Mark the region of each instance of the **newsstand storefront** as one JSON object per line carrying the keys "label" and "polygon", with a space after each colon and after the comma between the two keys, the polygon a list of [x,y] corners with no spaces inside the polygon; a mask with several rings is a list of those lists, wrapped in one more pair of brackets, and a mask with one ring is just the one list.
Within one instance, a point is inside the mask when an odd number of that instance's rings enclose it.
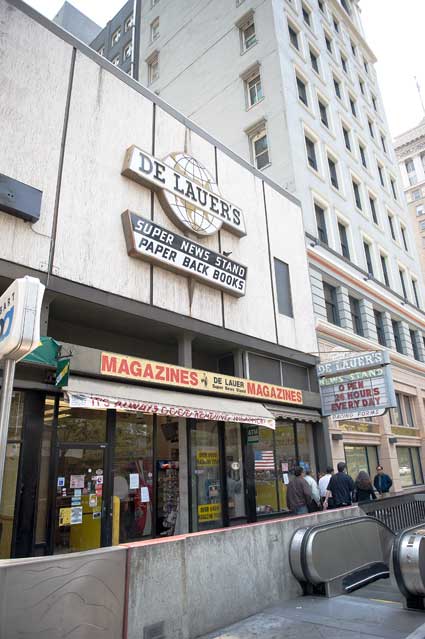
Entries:
{"label": "newsstand storefront", "polygon": [[[128,363],[138,361],[143,366],[159,366],[179,376],[179,382],[168,381],[155,387],[72,375],[64,393],[50,394],[18,389],[14,392],[9,431],[5,483],[0,512],[1,534],[0,547],[1,557],[50,554],[80,551],[153,537],[168,536],[188,531],[199,531],[255,521],[287,512],[286,489],[296,463],[315,471],[315,423],[320,420],[319,412],[302,407],[302,391],[262,384],[263,393],[288,397],[285,403],[269,403],[182,391],[178,384],[183,380],[196,380],[202,372],[202,385],[207,388],[212,379],[218,385],[227,383],[240,390],[248,380],[128,358]],[[29,480],[35,484],[31,503],[20,503],[20,487]],[[33,450],[33,469],[22,450],[31,446]],[[290,406],[291,399],[301,405]]]}

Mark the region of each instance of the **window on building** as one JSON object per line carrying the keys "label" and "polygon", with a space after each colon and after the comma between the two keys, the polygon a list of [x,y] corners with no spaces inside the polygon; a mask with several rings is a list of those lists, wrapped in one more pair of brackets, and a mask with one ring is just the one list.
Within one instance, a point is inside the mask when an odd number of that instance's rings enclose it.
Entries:
{"label": "window on building", "polygon": [[159,37],[159,17],[158,17],[151,23],[150,27],[150,31],[151,43]]}
{"label": "window on building", "polygon": [[344,9],[348,15],[351,15],[351,11],[349,3],[349,0],[341,0],[341,4]]}
{"label": "window on building", "polygon": [[251,143],[253,151],[253,155],[255,166],[260,170],[267,166],[270,162],[267,134],[265,128],[263,128],[251,136]]}
{"label": "window on building", "polygon": [[415,168],[414,163],[412,159],[410,159],[405,161],[405,166],[407,173],[411,173],[415,172]]}
{"label": "window on building", "polygon": [[386,346],[385,334],[383,317],[383,313],[379,311],[374,309],[374,315],[378,341],[382,346]]}
{"label": "window on building", "polygon": [[333,79],[334,87],[336,96],[340,99],[342,99],[341,84],[339,80],[334,76]]}
{"label": "window on building", "polygon": [[106,55],[105,54],[105,46],[103,45],[98,49],[97,53],[102,56]]}
{"label": "window on building", "polygon": [[332,40],[330,36],[325,33],[325,39],[326,47],[329,53],[332,55],[333,51],[332,44]]}
{"label": "window on building", "polygon": [[369,65],[367,61],[365,60],[367,59],[363,59],[363,65],[366,73],[369,74]]}
{"label": "window on building", "polygon": [[359,84],[362,95],[365,96],[365,85],[362,79],[359,76]]}
{"label": "window on building", "polygon": [[390,214],[388,214],[388,219],[390,230],[391,236],[394,241],[396,241],[396,238],[394,224],[393,216]]}
{"label": "window on building", "polygon": [[400,322],[393,320],[391,322],[393,331],[396,349],[398,352],[403,354],[402,344],[401,339]]}
{"label": "window on building", "polygon": [[413,411],[413,399],[412,397],[408,395],[404,395],[403,397],[404,401],[405,415],[406,418],[405,423],[406,425],[411,427],[415,427],[415,423]]}
{"label": "window on building", "polygon": [[254,20],[253,16],[250,17],[240,28],[241,47],[242,53],[246,51],[256,44],[256,34]]}
{"label": "window on building", "polygon": [[120,27],[114,31],[111,38],[111,47],[113,47],[119,42],[121,35],[121,27]]}
{"label": "window on building", "polygon": [[318,3],[319,9],[323,14],[325,13],[325,9],[323,0],[318,0]]}
{"label": "window on building", "polygon": [[314,207],[315,209],[315,213],[318,235],[318,237],[321,242],[327,245],[328,243],[327,229],[326,227],[325,212],[323,208],[319,204],[315,203]]}
{"label": "window on building", "polygon": [[245,83],[248,107],[252,107],[264,98],[263,93],[260,72],[256,71],[253,75],[248,78]]}
{"label": "window on building", "polygon": [[380,182],[382,187],[385,187],[384,174],[383,166],[378,163],[377,166],[379,178]]}
{"label": "window on building", "polygon": [[377,112],[377,100],[375,96],[375,95],[372,94],[371,97],[371,99],[374,111]]}
{"label": "window on building", "polygon": [[416,215],[419,216],[423,215],[424,213],[424,206],[422,205],[418,205],[416,208]]}
{"label": "window on building", "polygon": [[305,136],[305,142],[308,162],[309,166],[315,170],[316,172],[318,169],[318,167],[316,155],[315,142],[309,138],[306,134]]}
{"label": "window on building", "polygon": [[356,205],[358,209],[362,210],[362,205],[360,189],[360,185],[356,180],[352,179],[352,184],[355,201]]}
{"label": "window on building", "polygon": [[353,116],[357,118],[357,113],[356,102],[354,98],[350,96],[349,100],[350,104],[351,111]]}
{"label": "window on building", "polygon": [[348,62],[346,57],[342,54],[341,55],[341,63],[343,70],[347,75],[348,73]]}
{"label": "window on building", "polygon": [[279,313],[289,317],[293,317],[293,313],[292,298],[290,280],[289,268],[288,264],[274,257],[275,276],[277,295]]}
{"label": "window on building", "polygon": [[422,165],[425,171],[425,153],[422,153],[420,157]]}
{"label": "window on building", "polygon": [[337,174],[336,161],[332,158],[328,156],[328,161],[329,173],[332,186],[336,189],[339,189],[338,176]]}
{"label": "window on building", "polygon": [[120,58],[120,54],[118,54],[111,61],[113,65],[118,66],[119,66],[121,61]]}
{"label": "window on building", "polygon": [[309,49],[311,65],[314,71],[318,74],[320,74],[319,65],[319,57],[317,53],[310,47]]}
{"label": "window on building", "polygon": [[159,77],[159,55],[157,52],[148,62],[148,79],[149,85],[150,85],[156,81]]}
{"label": "window on building", "polygon": [[302,4],[302,14],[304,22],[311,28],[312,24],[311,15],[311,11],[305,6],[307,5]]}
{"label": "window on building", "polygon": [[320,117],[321,122],[328,128],[329,128],[328,109],[327,105],[319,98],[318,97],[318,102]]}
{"label": "window on building", "polygon": [[374,132],[373,122],[368,118],[368,125],[370,134],[373,139],[375,137]]}
{"label": "window on building", "polygon": [[378,224],[378,220],[376,206],[376,200],[373,196],[369,195],[369,203],[373,221],[377,226]]}
{"label": "window on building", "polygon": [[131,58],[132,52],[132,44],[130,41],[125,47],[123,53],[124,60]]}
{"label": "window on building", "polygon": [[418,347],[416,339],[415,331],[411,329],[409,331],[412,348],[414,359],[420,361],[420,356]]}
{"label": "window on building", "polygon": [[340,325],[338,309],[337,304],[337,292],[335,287],[325,282],[324,281],[323,286],[325,303],[327,320],[331,323],[339,326]]}
{"label": "window on building", "polygon": [[384,135],[382,134],[380,134],[381,144],[382,148],[385,154],[387,152],[386,141],[386,139]]}
{"label": "window on building", "polygon": [[420,188],[416,190],[412,191],[412,200],[415,201],[419,199],[421,199],[422,196]]}
{"label": "window on building", "polygon": [[401,484],[403,488],[424,483],[423,482],[423,476],[419,448],[397,446],[396,448]]}
{"label": "window on building", "polygon": [[134,23],[133,20],[133,14],[130,14],[125,21],[124,26],[125,33],[132,29]]}
{"label": "window on building", "polygon": [[412,287],[414,295],[415,304],[419,309],[420,305],[419,301],[418,282],[413,277],[412,280]]}
{"label": "window on building", "polygon": [[360,304],[358,299],[351,296],[349,296],[350,311],[353,327],[354,332],[359,335],[363,336],[363,328],[360,309]]}
{"label": "window on building", "polygon": [[348,239],[347,234],[347,229],[346,225],[339,221],[338,224],[338,228],[340,240],[341,248],[342,255],[349,260],[350,260],[350,255]]}
{"label": "window on building", "polygon": [[399,268],[399,274],[401,287],[404,299],[407,299],[407,293],[405,279],[405,274],[403,269]]}
{"label": "window on building", "polygon": [[387,257],[383,254],[381,252],[380,257],[381,265],[384,281],[387,287],[390,287],[389,277],[387,265]]}
{"label": "window on building", "polygon": [[368,274],[373,275],[374,273],[373,269],[373,265],[371,253],[371,248],[370,244],[366,241],[363,241],[363,245],[364,251],[367,270]]}
{"label": "window on building", "polygon": [[407,233],[407,229],[403,225],[399,225],[401,226],[401,232],[404,248],[406,251],[407,252],[408,252]]}
{"label": "window on building", "polygon": [[396,182],[395,181],[393,178],[390,178],[390,181],[392,193],[395,200],[397,200]]}
{"label": "window on building", "polygon": [[345,146],[347,149],[347,150],[351,151],[350,131],[349,130],[346,126],[343,125],[342,127]]}
{"label": "window on building", "polygon": [[301,102],[306,106],[308,106],[308,104],[307,89],[306,84],[297,74],[296,79],[298,92],[298,96]]}
{"label": "window on building", "polygon": [[400,425],[404,425],[404,415],[402,409],[402,401],[400,393],[396,392],[395,391],[396,403],[398,405],[390,410],[390,420],[392,424]]}
{"label": "window on building", "polygon": [[367,168],[366,150],[365,146],[361,143],[359,143],[359,150],[361,161],[362,164],[364,168]]}
{"label": "window on building", "polygon": [[350,45],[352,53],[354,57],[357,57],[357,48],[353,41],[351,39],[350,41]]}
{"label": "window on building", "polygon": [[369,476],[373,477],[378,463],[378,447],[371,445],[359,445],[345,444],[344,447],[345,461],[347,465],[347,471],[351,477],[356,477],[361,471],[365,471]]}
{"label": "window on building", "polygon": [[299,50],[299,34],[291,24],[288,24],[288,28],[290,40],[292,46]]}

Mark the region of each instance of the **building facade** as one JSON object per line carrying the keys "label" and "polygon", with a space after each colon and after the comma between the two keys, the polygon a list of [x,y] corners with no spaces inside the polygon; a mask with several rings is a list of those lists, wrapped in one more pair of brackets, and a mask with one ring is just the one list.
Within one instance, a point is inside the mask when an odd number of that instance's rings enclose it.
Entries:
{"label": "building facade", "polygon": [[418,253],[420,257],[421,263],[422,273],[425,274],[425,164],[425,117],[417,126],[395,138],[394,143],[395,150],[398,157],[403,189],[406,197]]}
{"label": "building facade", "polygon": [[140,80],[215,136],[297,196],[302,206],[321,361],[352,351],[359,352],[385,348],[390,350],[400,409],[370,422],[330,423],[334,463],[346,458],[352,475],[362,468],[374,475],[377,459],[393,477],[396,489],[424,481],[418,460],[423,459],[424,412],[425,333],[424,292],[416,245],[400,184],[398,167],[389,132],[374,66],[376,59],[365,39],[358,0],[219,0],[206,6],[199,0],[176,2],[161,0],[143,5],[140,68]]}
{"label": "building facade", "polygon": [[56,15],[54,16],[53,21],[64,29],[68,31],[85,43],[90,44],[102,30],[100,26],[98,25],[66,0]]}
{"label": "building facade", "polygon": [[[327,427],[322,422],[315,370],[317,345],[301,209],[297,199],[148,90],[127,77],[111,63],[18,0],[0,3],[0,20],[6,26],[0,46],[1,73],[11,90],[0,94],[0,113],[10,134],[0,153],[0,175],[37,189],[42,198],[38,221],[25,222],[11,205],[0,213],[0,297],[13,280],[26,274],[38,277],[46,286],[42,315],[42,345],[17,366],[6,457],[6,471],[0,509],[0,556],[13,557],[69,552],[140,539],[256,521],[286,513],[286,486],[296,463],[318,473],[330,460]],[[70,356],[70,375],[63,389],[55,384],[57,355]],[[29,73],[17,79],[12,62],[18,59]]]}

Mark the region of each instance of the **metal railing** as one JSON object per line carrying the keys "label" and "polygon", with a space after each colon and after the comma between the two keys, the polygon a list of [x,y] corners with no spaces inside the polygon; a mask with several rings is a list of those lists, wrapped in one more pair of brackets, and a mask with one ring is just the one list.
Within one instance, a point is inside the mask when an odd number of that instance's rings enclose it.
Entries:
{"label": "metal railing", "polygon": [[425,524],[425,488],[421,487],[418,492],[393,496],[371,502],[361,502],[358,504],[365,514],[376,518],[387,526],[395,533],[409,527]]}

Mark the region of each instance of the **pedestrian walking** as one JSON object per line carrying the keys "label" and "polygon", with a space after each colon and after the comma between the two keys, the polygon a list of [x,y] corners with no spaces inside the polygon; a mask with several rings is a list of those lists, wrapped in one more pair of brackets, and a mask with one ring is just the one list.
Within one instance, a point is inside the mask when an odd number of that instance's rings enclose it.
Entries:
{"label": "pedestrian walking", "polygon": [[304,477],[304,470],[298,465],[294,470],[295,477],[289,482],[287,489],[287,505],[290,511],[294,512],[297,515],[307,514],[312,500],[311,490]]}
{"label": "pedestrian walking", "polygon": [[[334,473],[333,467],[329,466],[326,469],[326,473],[319,480],[319,492],[322,505],[326,496],[326,492],[331,478]],[[333,507],[331,501],[329,503],[329,507]]]}
{"label": "pedestrian walking", "polygon": [[393,483],[391,478],[388,474],[384,473],[383,467],[379,464],[376,469],[377,473],[374,479],[374,486],[378,492],[381,497],[389,496],[389,492],[391,487]]}
{"label": "pedestrian walking", "polygon": [[354,493],[353,497],[353,501],[359,502],[377,499],[376,498],[375,490],[372,484],[370,477],[366,471],[360,471],[355,481]]}
{"label": "pedestrian walking", "polygon": [[321,502],[319,488],[317,483],[312,474],[311,470],[307,470],[305,474],[305,480],[308,484],[311,491],[312,501],[309,508],[309,512],[316,512],[321,509]]}
{"label": "pedestrian walking", "polygon": [[352,478],[346,472],[346,464],[343,462],[339,462],[337,466],[338,472],[332,476],[329,482],[323,506],[325,511],[329,505],[329,500],[332,496],[333,502],[333,508],[337,508],[352,505],[352,495],[354,488],[354,483]]}

